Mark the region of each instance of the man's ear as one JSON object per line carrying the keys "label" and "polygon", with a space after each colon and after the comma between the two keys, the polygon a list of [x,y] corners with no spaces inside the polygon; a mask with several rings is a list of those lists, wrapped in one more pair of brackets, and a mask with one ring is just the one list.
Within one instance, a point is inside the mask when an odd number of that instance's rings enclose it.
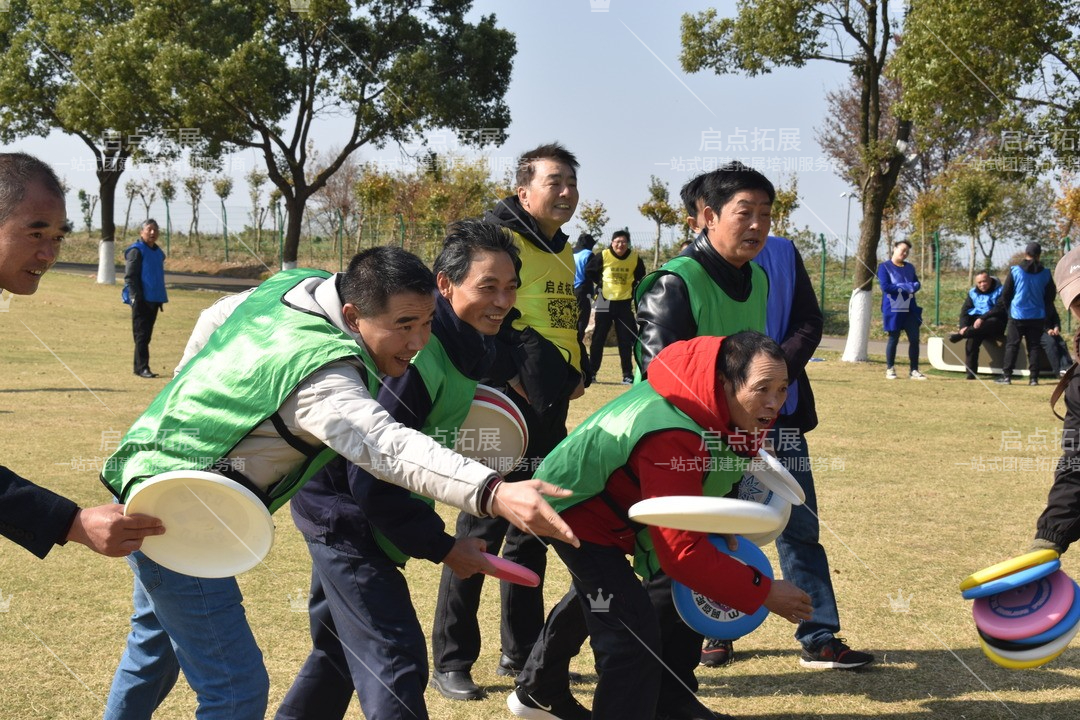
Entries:
{"label": "man's ear", "polygon": [[719,213],[715,212],[711,206],[705,206],[702,212],[705,228],[712,226],[719,219]]}
{"label": "man's ear", "polygon": [[438,291],[448,302],[451,298],[453,293],[453,285],[448,276],[444,271],[439,271],[436,275],[436,282]]}
{"label": "man's ear", "polygon": [[351,303],[345,303],[342,307],[342,313],[347,327],[354,332],[361,333],[357,322],[360,318],[360,314],[357,307]]}

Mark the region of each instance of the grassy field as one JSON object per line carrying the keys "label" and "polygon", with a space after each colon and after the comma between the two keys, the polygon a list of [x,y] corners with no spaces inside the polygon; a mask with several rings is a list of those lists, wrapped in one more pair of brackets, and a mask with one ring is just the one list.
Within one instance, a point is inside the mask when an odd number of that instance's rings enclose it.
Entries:
{"label": "grassy field", "polygon": [[[960,598],[956,583],[972,571],[1025,550],[1050,483],[1060,425],[1046,406],[1051,387],[985,385],[931,372],[929,382],[883,381],[883,361],[849,365],[826,353],[810,367],[822,425],[810,436],[822,516],[844,631],[852,645],[878,654],[876,668],[852,673],[801,670],[789,624],[772,618],[736,646],[739,661],[724,669],[701,669],[701,698],[711,707],[745,718],[1080,718],[1080,650],[1075,646],[1043,669],[1015,672],[995,667],[981,655],[968,603]],[[165,382],[136,379],[131,373],[130,317],[116,287],[98,286],[90,279],[53,273],[34,298],[15,297],[1,317],[3,372],[0,376],[0,463],[83,504],[108,501],[96,473],[112,433],[123,432]],[[99,557],[78,546],[59,548],[41,562],[8,541],[0,541],[0,594],[11,603],[0,614],[0,719],[98,718],[124,641],[130,609],[131,575],[123,561]],[[291,599],[306,598],[310,562],[287,511],[276,514],[277,540],[265,565],[240,577],[250,620],[264,653],[271,680],[271,713],[283,696],[309,648],[306,614],[292,611]],[[496,675],[498,590],[488,582],[482,609],[486,643],[473,675],[491,694],[485,702],[451,703],[429,690],[431,716],[437,718],[504,718],[509,681]],[[176,291],[157,327],[152,348],[153,370],[166,374],[178,358],[198,311],[217,297],[211,293]],[[571,426],[621,391],[613,348],[600,382],[571,407]],[[438,567],[416,560],[407,569],[424,627],[430,627]],[[156,717],[193,718],[195,697],[182,679]],[[567,585],[567,574],[552,555],[546,596],[554,603]],[[574,666],[594,682],[591,656],[586,648]],[[1063,568],[1080,579],[1080,563],[1069,553]],[[587,705],[592,687],[585,683],[575,690]]]}

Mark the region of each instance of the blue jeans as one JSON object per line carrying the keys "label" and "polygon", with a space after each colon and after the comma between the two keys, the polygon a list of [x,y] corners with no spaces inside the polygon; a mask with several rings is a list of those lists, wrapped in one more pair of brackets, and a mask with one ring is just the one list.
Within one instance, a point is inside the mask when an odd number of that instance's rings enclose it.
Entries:
{"label": "blue jeans", "polygon": [[[806,500],[802,506],[793,506],[788,524],[776,542],[783,577],[809,594],[812,600],[813,616],[811,620],[800,623],[794,637],[808,650],[816,650],[841,631],[826,551],[819,541],[816,495],[805,436],[795,428],[785,427],[782,440],[775,429],[770,433],[774,441],[775,454],[790,471],[805,492]],[[782,419],[776,427],[783,427]]]}
{"label": "blue jeans", "polygon": [[174,685],[181,669],[199,699],[196,717],[200,720],[264,720],[270,683],[261,654],[246,620],[241,593],[234,578],[210,579],[192,577],[168,570],[137,551],[126,558],[135,575],[133,599],[134,609],[126,647],[113,679],[104,716],[108,720],[131,720],[149,718]]}
{"label": "blue jeans", "polygon": [[414,610],[407,582],[401,570],[378,549],[356,556],[306,537],[313,564],[309,613],[313,648],[277,712],[275,720],[330,720],[344,718],[355,687],[365,717],[371,720],[428,720],[424,696],[428,675],[426,640]]}

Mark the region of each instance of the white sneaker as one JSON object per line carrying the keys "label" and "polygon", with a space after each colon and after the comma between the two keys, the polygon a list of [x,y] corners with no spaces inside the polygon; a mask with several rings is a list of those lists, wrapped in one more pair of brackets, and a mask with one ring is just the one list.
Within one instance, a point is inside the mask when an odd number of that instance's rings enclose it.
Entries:
{"label": "white sneaker", "polygon": [[911,370],[908,377],[912,380],[927,380],[928,378],[918,370]]}
{"label": "white sneaker", "polygon": [[894,368],[889,367],[886,371],[885,376],[887,380],[893,380],[897,379],[897,375]]}

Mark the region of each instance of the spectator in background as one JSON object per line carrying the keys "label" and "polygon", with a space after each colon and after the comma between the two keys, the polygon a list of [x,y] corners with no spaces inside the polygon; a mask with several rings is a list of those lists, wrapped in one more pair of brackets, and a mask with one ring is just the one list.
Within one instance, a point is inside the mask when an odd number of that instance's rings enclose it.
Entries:
{"label": "spectator in background", "polygon": [[[1056,287],[1050,272],[1040,261],[1042,249],[1040,243],[1032,242],[1025,247],[1025,259],[1018,265],[1011,266],[995,308],[1002,314],[1008,313],[1008,322],[1006,328],[1006,344],[1002,376],[994,381],[1000,384],[1011,384],[1011,378],[1022,337],[1026,345],[1028,356],[1029,385],[1038,385],[1040,339],[1044,332],[1052,336],[1059,335],[1059,320],[1055,304]],[[1051,347],[1048,356],[1051,366],[1055,371],[1059,369],[1059,358],[1055,347]]]}
{"label": "spectator in background", "polygon": [[645,276],[645,266],[637,252],[630,247],[630,233],[624,229],[613,233],[610,247],[592,256],[585,270],[586,277],[599,287],[600,294],[607,303],[607,311],[601,313],[599,300],[590,350],[591,374],[596,378],[602,363],[605,343],[613,323],[616,329],[618,349],[622,367],[623,384],[633,384],[633,371],[632,356],[635,339],[635,321],[633,303],[633,294],[638,284]]}
{"label": "spectator in background", "polygon": [[595,284],[586,277],[585,270],[587,263],[593,255],[593,249],[596,242],[592,235],[583,232],[578,238],[573,248],[575,271],[573,291],[577,302],[578,310],[577,333],[578,341],[582,342],[590,319],[591,309],[591,299],[595,294]]}
{"label": "spectator in background", "polygon": [[157,244],[159,228],[155,219],[148,219],[143,223],[139,239],[125,250],[126,267],[123,300],[131,306],[134,343],[134,374],[144,378],[154,378],[159,376],[151,371],[149,361],[149,347],[157,315],[168,301],[164,276],[164,252]]}
{"label": "spectator in background", "polygon": [[979,351],[984,340],[995,340],[1004,336],[1006,321],[1003,311],[995,306],[1003,290],[1002,284],[987,271],[982,271],[975,276],[975,286],[970,289],[961,309],[957,332],[950,336],[951,342],[958,342],[962,339],[966,339],[965,356],[966,378],[970,380],[977,379]]}
{"label": "spectator in background", "polygon": [[891,258],[878,266],[877,276],[883,292],[882,305],[883,326],[889,337],[886,346],[886,379],[892,380],[897,378],[894,366],[900,333],[905,332],[909,342],[909,378],[913,380],[927,380],[926,376],[919,371],[919,340],[922,312],[914,297],[921,287],[913,265],[905,261],[912,245],[904,239],[894,243]]}

